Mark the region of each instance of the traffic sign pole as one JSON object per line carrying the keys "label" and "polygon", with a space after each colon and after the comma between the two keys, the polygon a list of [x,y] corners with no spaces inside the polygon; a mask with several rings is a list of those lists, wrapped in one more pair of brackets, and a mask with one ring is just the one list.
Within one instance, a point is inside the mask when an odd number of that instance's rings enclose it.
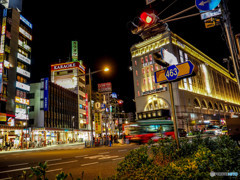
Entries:
{"label": "traffic sign pole", "polygon": [[172,82],[169,82],[168,85],[169,85],[169,89],[171,104],[171,116],[174,126],[174,132],[175,138],[177,145],[178,150],[180,146],[178,134],[178,130],[176,116],[177,118],[176,114],[176,110],[175,107],[174,98],[172,84]]}

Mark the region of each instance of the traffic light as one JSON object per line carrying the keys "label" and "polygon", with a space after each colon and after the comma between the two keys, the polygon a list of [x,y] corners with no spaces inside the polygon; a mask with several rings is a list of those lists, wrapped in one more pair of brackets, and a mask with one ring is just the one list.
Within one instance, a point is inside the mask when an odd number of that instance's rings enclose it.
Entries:
{"label": "traffic light", "polygon": [[155,23],[157,19],[157,16],[155,14],[151,13],[143,12],[140,16],[141,20],[147,25],[149,25]]}
{"label": "traffic light", "polygon": [[158,64],[164,67],[168,67],[169,66],[169,62],[168,64],[165,60],[164,62],[163,51],[162,53],[163,49],[162,48],[160,52],[157,52],[153,53],[153,58],[157,64]]}

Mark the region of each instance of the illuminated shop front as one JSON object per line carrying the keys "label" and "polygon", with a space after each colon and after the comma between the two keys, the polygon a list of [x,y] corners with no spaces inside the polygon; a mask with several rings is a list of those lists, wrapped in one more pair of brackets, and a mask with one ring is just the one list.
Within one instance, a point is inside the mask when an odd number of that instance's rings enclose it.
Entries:
{"label": "illuminated shop front", "polygon": [[[194,65],[198,67],[198,71],[195,76],[183,79],[177,82],[173,82],[173,90],[177,119],[179,128],[183,128],[187,130],[194,129],[201,129],[211,124],[224,125],[227,119],[231,117],[238,117],[240,113],[240,94],[238,88],[236,79],[231,77],[228,70],[187,42],[177,35],[169,31],[151,38],[135,45],[131,48],[134,83],[137,119],[151,119],[156,118],[161,115],[161,111],[168,109],[171,117],[171,106],[168,88],[168,84],[162,84],[155,83],[154,72],[162,68],[164,68],[154,62],[153,53],[157,52],[164,51],[163,59],[171,64],[182,63],[190,60]],[[161,103],[156,99],[163,99],[166,105],[166,109],[163,104],[160,108]]]}

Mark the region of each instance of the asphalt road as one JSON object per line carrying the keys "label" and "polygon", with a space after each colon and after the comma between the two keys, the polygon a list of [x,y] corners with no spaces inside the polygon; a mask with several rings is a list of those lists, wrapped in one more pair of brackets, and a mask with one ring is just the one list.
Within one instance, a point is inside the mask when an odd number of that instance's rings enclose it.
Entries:
{"label": "asphalt road", "polygon": [[0,154],[0,180],[4,179],[8,179],[17,178],[23,171],[27,171],[27,175],[31,172],[30,167],[35,167],[41,162],[48,161],[48,165],[47,176],[49,180],[55,179],[56,174],[60,173],[62,170],[66,173],[71,173],[75,179],[78,177],[82,177],[82,172],[84,172],[84,179],[90,180],[97,178],[97,176],[104,178],[111,176],[115,174],[117,165],[124,157],[130,150],[140,147],[134,144],[130,144],[128,145],[117,145],[110,147],[84,148],[83,149],[83,145],[70,146],[66,146],[62,148],[57,148],[41,150],[37,151],[25,152],[15,152],[4,154]]}

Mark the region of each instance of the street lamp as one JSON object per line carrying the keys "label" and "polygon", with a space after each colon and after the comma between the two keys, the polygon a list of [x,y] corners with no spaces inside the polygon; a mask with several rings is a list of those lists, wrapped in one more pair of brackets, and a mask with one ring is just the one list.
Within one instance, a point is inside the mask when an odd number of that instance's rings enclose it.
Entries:
{"label": "street lamp", "polygon": [[[86,75],[87,76],[88,74],[89,78],[89,92],[90,90],[89,95],[89,107],[90,105],[89,114],[89,118],[91,129],[91,139],[93,142],[93,128],[92,113],[92,103],[91,105],[92,98],[91,93],[92,95],[92,80],[91,75],[104,71],[105,72],[107,72],[111,70],[107,67],[103,68],[105,69],[101,69],[96,71],[91,72],[91,70],[89,67],[89,72],[85,74],[81,75],[78,76],[84,76]],[[73,77],[73,78],[77,78],[75,77],[77,76]]]}

